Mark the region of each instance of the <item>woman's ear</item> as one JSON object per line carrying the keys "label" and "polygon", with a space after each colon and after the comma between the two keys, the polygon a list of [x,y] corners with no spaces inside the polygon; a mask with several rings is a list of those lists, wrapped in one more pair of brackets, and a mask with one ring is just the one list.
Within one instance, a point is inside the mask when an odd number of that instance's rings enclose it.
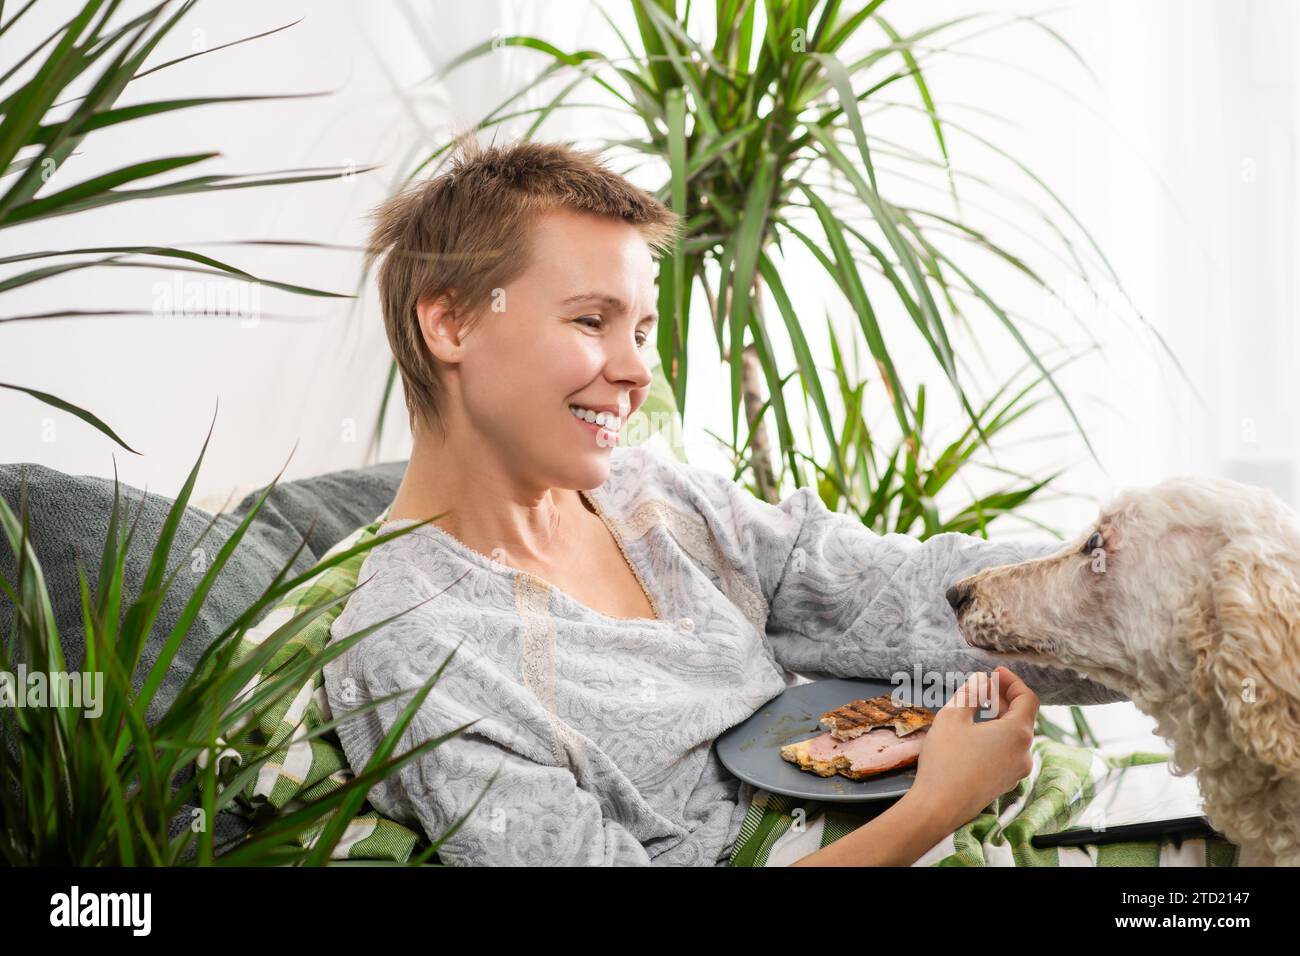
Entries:
{"label": "woman's ear", "polygon": [[1300,570],[1296,556],[1271,552],[1256,538],[1240,543],[1230,543],[1220,548],[1213,560],[1203,625],[1192,629],[1187,642],[1196,656],[1193,677],[1194,689],[1206,700],[1218,699],[1229,720],[1229,733],[1235,745],[1261,762],[1291,773],[1300,773]]}
{"label": "woman's ear", "polygon": [[455,309],[456,299],[454,289],[420,298],[416,304],[416,316],[424,343],[434,357],[447,364],[453,364],[459,360],[461,344],[461,329]]}

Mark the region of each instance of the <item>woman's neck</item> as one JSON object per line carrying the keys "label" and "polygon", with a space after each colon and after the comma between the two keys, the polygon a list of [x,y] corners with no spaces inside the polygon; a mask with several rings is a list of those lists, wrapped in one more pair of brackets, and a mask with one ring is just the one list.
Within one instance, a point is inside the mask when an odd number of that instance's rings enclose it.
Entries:
{"label": "woman's neck", "polygon": [[[469,547],[486,555],[500,548],[508,563],[546,565],[561,557],[575,540],[578,527],[591,512],[579,494],[572,490],[529,486],[509,463],[499,460],[489,449],[456,447],[456,440],[434,441],[417,434],[408,466],[389,512],[389,520],[434,518],[433,523]],[[462,464],[471,461],[475,463],[472,469]]]}

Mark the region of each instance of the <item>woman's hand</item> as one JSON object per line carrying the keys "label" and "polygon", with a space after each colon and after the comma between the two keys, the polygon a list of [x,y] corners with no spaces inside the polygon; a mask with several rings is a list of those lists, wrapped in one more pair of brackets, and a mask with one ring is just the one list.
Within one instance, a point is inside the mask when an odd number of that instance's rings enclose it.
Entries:
{"label": "woman's hand", "polygon": [[[916,780],[906,794],[886,810],[846,836],[792,864],[796,866],[909,866],[1004,792],[1010,790],[1032,770],[1031,742],[1040,701],[1025,683],[1004,666],[997,667],[997,696],[992,700],[990,674],[974,673],[937,714],[919,753]],[[977,723],[974,718],[987,701],[995,718]]]}
{"label": "woman's hand", "polygon": [[[984,672],[973,673],[936,715],[919,753],[916,779],[908,794],[950,822],[949,832],[969,821],[994,799],[1013,788],[1032,771],[1031,745],[1040,701],[1031,689],[1004,665],[996,667],[997,681]],[[993,719],[976,723],[975,716],[985,706],[992,706]],[[997,684],[997,695],[991,694],[993,682]]]}

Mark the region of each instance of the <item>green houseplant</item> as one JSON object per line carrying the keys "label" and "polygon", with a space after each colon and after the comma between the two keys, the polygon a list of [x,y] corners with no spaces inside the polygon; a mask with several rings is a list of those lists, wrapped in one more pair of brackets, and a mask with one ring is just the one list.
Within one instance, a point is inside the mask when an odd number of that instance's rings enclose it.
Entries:
{"label": "green houseplant", "polygon": [[[124,567],[134,530],[115,503],[97,574],[78,566],[86,652],[80,668],[104,675],[103,712],[91,717],[66,701],[30,708],[0,708],[0,856],[10,865],[161,865],[222,860],[210,825],[170,835],[171,822],[195,798],[208,821],[228,806],[275,749],[252,755],[237,771],[218,774],[219,758],[187,778],[185,772],[221,753],[220,743],[237,724],[310,676],[350,642],[259,679],[264,662],[345,597],[303,607],[248,657],[236,657],[241,640],[261,615],[305,580],[398,535],[378,535],[295,576],[289,573],[298,551],[261,596],[210,645],[179,696],[155,725],[145,722],[146,711],[208,593],[275,484],[271,483],[207,568],[152,667],[141,670],[142,651],[181,565],[166,573],[175,531],[195,485],[202,452],[155,542],[149,544],[149,571],[139,594],[124,594]],[[0,35],[7,43],[0,90],[0,230],[54,217],[70,220],[87,209],[162,197],[326,180],[374,167],[300,170],[251,175],[215,174],[159,182],[157,178],[219,156],[211,151],[149,159],[69,185],[61,174],[64,161],[102,130],[168,113],[220,104],[320,95],[186,97],[118,106],[119,97],[135,80],[178,63],[279,32],[291,24],[146,67],[146,60],[198,1],[156,3],[118,23],[120,0],[87,0],[30,50],[15,50],[11,30],[27,15],[52,5],[29,0],[7,18],[0,3]],[[428,687],[417,693],[373,766],[339,789],[290,813],[256,823],[231,858],[241,863],[323,863],[375,782],[439,741],[393,756],[393,745]],[[0,498],[0,529],[17,562],[14,581],[0,579],[0,598],[14,608],[14,628],[0,647],[0,672],[63,673],[77,662],[66,661],[48,588],[30,540],[25,492],[16,512]],[[0,294],[98,267],[152,268],[223,276],[310,296],[347,296],[257,276],[196,250],[153,244],[34,250],[0,258],[16,270],[0,281]],[[11,383],[0,384],[78,417],[133,454],[135,450],[93,412],[44,391]],[[148,314],[148,309],[63,309],[4,317],[3,322]],[[314,737],[332,731],[329,724],[313,728]],[[311,847],[299,837],[318,833]]]}
{"label": "green houseplant", "polygon": [[[672,0],[629,0],[639,34],[630,40],[599,5],[627,56],[592,50],[565,51],[538,37],[510,34],[475,46],[436,71],[439,82],[461,65],[509,46],[534,50],[545,65],[536,78],[480,121],[481,130],[530,115],[529,137],[558,109],[575,110],[594,119],[612,108],[645,132],[633,138],[592,138],[612,154],[653,157],[665,174],[656,195],[686,219],[687,235],[660,268],[660,357],[679,407],[687,414],[687,342],[695,294],[706,297],[710,330],[729,373],[732,433],[727,443],[758,494],[771,501],[782,485],[765,431],[769,422],[776,430],[776,458],[795,487],[810,483],[809,467],[840,496],[871,497],[875,488],[852,488],[840,430],[852,412],[834,408],[795,301],[778,268],[790,243],[804,248],[837,288],[887,397],[893,422],[869,424],[880,432],[916,437],[919,414],[908,379],[920,374],[895,362],[890,313],[919,335],[983,445],[988,445],[954,333],[978,307],[1025,357],[1074,422],[1090,453],[1091,445],[1045,359],[1016,321],[977,281],[974,265],[947,251],[938,236],[951,231],[969,248],[997,261],[1037,288],[1057,294],[1024,257],[961,221],[961,170],[951,162],[949,143],[955,129],[970,134],[1001,155],[1040,193],[1039,210],[1050,237],[1093,253],[1098,262],[1092,270],[1072,251],[1078,277],[1086,286],[1119,280],[1090,234],[1040,177],[986,139],[943,116],[922,64],[945,51],[926,47],[961,25],[979,24],[986,16],[962,16],[901,36],[882,14],[883,0],[851,7],[836,0],[719,0],[713,5]],[[941,182],[958,212],[890,201],[888,176],[876,170],[882,155]],[[797,381],[825,443],[824,461],[810,461],[790,421],[789,375],[779,366],[774,341],[786,337]],[[874,133],[874,117],[906,109],[922,112],[933,132],[933,156],[903,149]],[[511,109],[527,93],[559,88],[540,108]],[[450,142],[424,158],[410,175],[421,175],[445,161]],[[915,90],[918,104],[898,103],[884,97],[907,85]],[[1013,18],[1035,24],[1073,55],[1063,38],[1030,16]],[[737,417],[744,405],[749,435],[742,445]],[[599,102],[573,102],[579,91],[596,93]],[[875,273],[885,281],[872,290],[862,273]]]}

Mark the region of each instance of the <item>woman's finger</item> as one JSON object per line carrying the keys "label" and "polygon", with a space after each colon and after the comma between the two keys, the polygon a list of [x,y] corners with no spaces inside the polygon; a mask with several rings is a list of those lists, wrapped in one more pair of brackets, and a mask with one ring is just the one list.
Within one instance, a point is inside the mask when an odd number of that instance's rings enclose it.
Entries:
{"label": "woman's finger", "polygon": [[1039,702],[1036,695],[1023,680],[1004,668],[999,668],[1007,672],[1002,681],[1004,685],[1005,696],[1008,703],[1006,715],[1013,718],[1032,722],[1038,712]]}
{"label": "woman's finger", "polygon": [[1006,677],[1001,673],[1002,668],[997,668],[988,675],[988,690],[985,707],[981,712],[990,719],[994,719],[1002,715],[1007,709],[1007,702],[1005,694]]}
{"label": "woman's finger", "polygon": [[963,683],[957,687],[945,706],[959,712],[966,720],[973,720],[975,712],[986,707],[990,696],[991,687],[988,674],[984,672],[974,672],[969,675]]}

